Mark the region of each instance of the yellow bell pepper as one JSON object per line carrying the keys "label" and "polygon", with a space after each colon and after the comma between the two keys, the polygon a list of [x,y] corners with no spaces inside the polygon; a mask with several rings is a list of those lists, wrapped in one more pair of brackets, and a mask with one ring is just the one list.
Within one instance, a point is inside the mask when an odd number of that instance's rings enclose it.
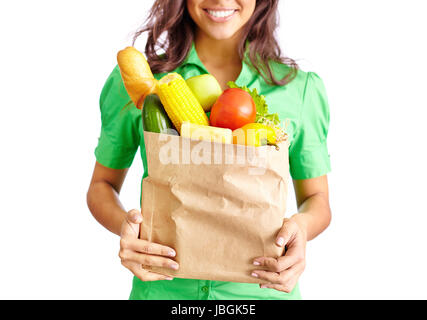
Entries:
{"label": "yellow bell pepper", "polygon": [[255,146],[255,147],[267,145],[276,145],[276,134],[275,130],[271,127],[262,124],[256,123],[251,123],[233,131],[233,143],[242,145],[251,146]]}

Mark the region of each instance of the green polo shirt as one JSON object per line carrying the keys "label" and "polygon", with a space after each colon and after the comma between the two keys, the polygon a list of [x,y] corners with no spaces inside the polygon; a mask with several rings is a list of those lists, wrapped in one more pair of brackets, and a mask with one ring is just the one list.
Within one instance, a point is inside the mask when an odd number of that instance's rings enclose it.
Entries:
{"label": "green polo shirt", "polygon": [[[286,86],[269,86],[258,73],[243,61],[241,72],[236,81],[237,85],[256,89],[266,97],[270,113],[278,113],[280,119],[285,126],[290,140],[289,157],[291,178],[296,179],[309,179],[327,174],[330,170],[330,161],[327,146],[327,138],[329,122],[329,108],[323,82],[315,73],[299,71],[297,77]],[[143,179],[147,176],[147,169],[141,113],[131,102],[122,81],[119,69],[117,66],[107,80],[101,94],[100,103],[102,127],[98,145],[95,151],[96,160],[104,166],[115,169],[129,168],[139,147],[140,149],[144,170]],[[298,286],[289,294],[270,289],[262,289],[256,284],[184,279],[177,278],[171,281],[142,282],[134,276],[131,299],[169,300],[178,299],[186,300],[211,299],[223,300],[252,299],[301,299]],[[193,45],[186,60],[175,71],[186,79],[209,72],[200,60]],[[274,74],[280,79],[289,72],[289,66],[277,63],[272,63]],[[155,78],[159,79],[165,74],[155,74]]]}

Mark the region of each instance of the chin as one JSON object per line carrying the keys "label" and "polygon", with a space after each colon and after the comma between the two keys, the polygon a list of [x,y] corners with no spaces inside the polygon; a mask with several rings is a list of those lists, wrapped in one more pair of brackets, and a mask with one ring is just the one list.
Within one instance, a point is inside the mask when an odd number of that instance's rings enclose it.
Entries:
{"label": "chin", "polygon": [[231,31],[228,29],[222,29],[221,27],[222,30],[217,29],[213,30],[205,30],[208,32],[205,32],[209,37],[215,40],[227,40],[232,38],[236,35],[237,31],[235,32]]}

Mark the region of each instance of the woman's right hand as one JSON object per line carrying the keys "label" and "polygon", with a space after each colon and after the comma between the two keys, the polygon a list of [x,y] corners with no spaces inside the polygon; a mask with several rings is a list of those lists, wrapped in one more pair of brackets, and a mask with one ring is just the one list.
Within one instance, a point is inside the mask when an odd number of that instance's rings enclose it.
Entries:
{"label": "woman's right hand", "polygon": [[149,271],[144,269],[143,266],[153,266],[170,268],[174,270],[178,270],[179,266],[172,258],[176,256],[176,252],[171,248],[158,244],[139,239],[140,224],[142,223],[142,216],[140,211],[134,209],[128,212],[125,220],[122,225],[121,229],[120,250],[119,255],[122,265],[128,269],[137,277],[143,281],[174,280],[171,277]]}

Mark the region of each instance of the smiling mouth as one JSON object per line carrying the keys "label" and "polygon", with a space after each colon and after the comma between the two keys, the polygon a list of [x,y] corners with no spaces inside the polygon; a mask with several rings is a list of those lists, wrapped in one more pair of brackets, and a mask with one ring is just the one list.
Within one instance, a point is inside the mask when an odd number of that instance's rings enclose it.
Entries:
{"label": "smiling mouth", "polygon": [[230,17],[238,10],[234,9],[218,9],[214,10],[210,9],[204,9],[204,10],[208,15],[218,19],[225,19]]}

